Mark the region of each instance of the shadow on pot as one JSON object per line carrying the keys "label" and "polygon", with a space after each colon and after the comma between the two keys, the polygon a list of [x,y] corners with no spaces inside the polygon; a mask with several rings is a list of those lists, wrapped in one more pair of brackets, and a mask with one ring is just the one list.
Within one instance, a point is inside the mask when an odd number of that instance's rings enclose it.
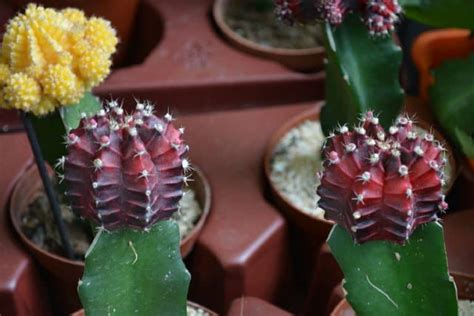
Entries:
{"label": "shadow on pot", "polygon": [[[61,314],[65,314],[70,313],[80,308],[79,299],[77,293],[77,283],[83,274],[84,266],[83,261],[77,260],[71,260],[56,254],[47,251],[36,244],[28,238],[22,230],[22,215],[28,212],[29,206],[34,201],[44,192],[42,183],[37,169],[35,164],[30,164],[19,178],[13,190],[10,205],[9,213],[14,229],[19,236],[22,242],[44,270],[51,292],[51,296],[53,300],[53,304]],[[203,227],[210,210],[211,196],[211,191],[209,183],[200,169],[193,165],[193,181],[189,185],[191,189],[195,192],[196,198],[201,207],[202,211],[199,219],[191,231],[185,238],[181,240],[180,248],[182,256],[185,257],[190,253]],[[54,173],[50,169],[51,176]]]}

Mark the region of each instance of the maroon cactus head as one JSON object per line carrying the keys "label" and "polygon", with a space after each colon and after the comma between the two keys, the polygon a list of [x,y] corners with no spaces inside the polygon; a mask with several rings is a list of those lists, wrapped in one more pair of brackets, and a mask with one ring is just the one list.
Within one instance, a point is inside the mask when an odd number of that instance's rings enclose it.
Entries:
{"label": "maroon cactus head", "polygon": [[137,103],[136,110],[132,115],[125,115],[123,109],[114,101],[110,101],[107,108],[90,118],[83,117],[79,127],[71,131],[67,137],[68,155],[59,160],[59,164],[64,166],[65,172],[64,177],[67,187],[66,194],[70,201],[72,208],[77,214],[98,224],[109,230],[114,230],[125,227],[145,230],[158,221],[169,218],[178,208],[179,202],[183,194],[182,188],[186,178],[185,172],[189,165],[187,160],[183,158],[188,150],[181,137],[184,129],[176,129],[171,122],[173,117],[167,113],[162,120],[153,114],[154,108],[151,104]]}
{"label": "maroon cactus head", "polygon": [[321,176],[321,183],[316,192],[320,195],[319,206],[325,210],[325,218],[331,220],[344,227],[351,233],[355,241],[361,243],[373,240],[387,240],[402,244],[419,225],[436,220],[438,211],[445,211],[447,206],[441,191],[445,161],[442,145],[431,134],[417,135],[412,122],[408,117],[399,117],[396,124],[386,133],[372,113],[368,112],[362,119],[362,123],[351,132],[346,126],[340,127],[336,133],[329,136],[328,143],[323,152],[326,158]]}
{"label": "maroon cactus head", "polygon": [[276,7],[275,12],[279,20],[280,20],[292,26],[295,22],[302,23],[307,23],[316,21],[321,19],[321,13],[315,5],[316,4],[314,0],[275,0]]}
{"label": "maroon cactus head", "polygon": [[277,16],[282,20],[291,24],[295,21],[306,23],[310,21],[321,20],[325,21],[334,26],[341,24],[348,13],[353,12],[359,12],[372,35],[386,35],[393,31],[395,26],[399,19],[398,15],[402,12],[397,0],[275,0]]}

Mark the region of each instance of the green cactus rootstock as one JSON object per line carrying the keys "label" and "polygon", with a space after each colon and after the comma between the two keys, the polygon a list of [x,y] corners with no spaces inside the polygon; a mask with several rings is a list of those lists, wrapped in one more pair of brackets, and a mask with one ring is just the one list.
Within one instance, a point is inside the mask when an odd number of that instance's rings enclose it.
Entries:
{"label": "green cactus rootstock", "polygon": [[106,315],[175,316],[186,315],[187,290],[190,280],[190,274],[186,269],[182,260],[179,247],[180,241],[177,223],[171,220],[157,222],[149,231],[140,231],[127,228],[111,232],[102,230],[98,233],[85,258],[85,271],[78,288],[80,298],[87,316],[100,315]]}
{"label": "green cactus rootstock", "polygon": [[344,287],[348,293],[346,297],[358,316],[371,315],[397,316],[404,315],[434,315],[453,316],[458,314],[456,287],[448,273],[442,226],[436,222],[431,222],[420,227],[415,231],[406,244],[402,245],[385,241],[373,241],[362,244],[355,243],[349,233],[339,225],[335,225],[328,238],[328,243],[345,276]]}
{"label": "green cactus rootstock", "polygon": [[352,124],[357,121],[359,114],[370,110],[379,115],[381,123],[387,129],[397,116],[403,103],[403,91],[399,82],[399,69],[402,57],[400,48],[396,46],[390,37],[375,37],[370,35],[366,27],[357,14],[353,13],[348,16],[340,26],[332,27],[327,23],[325,31],[326,37],[325,44],[328,61],[326,68],[326,106],[322,108],[321,119],[322,127],[327,136],[337,125],[345,123]]}
{"label": "green cactus rootstock", "polygon": [[474,126],[471,119],[474,118],[474,83],[472,79],[474,71],[474,53],[467,58],[463,59],[454,59],[445,62],[433,70],[434,83],[430,89],[430,104],[436,117],[451,140],[469,157],[474,157],[474,147],[473,143],[474,131]]}
{"label": "green cactus rootstock", "polygon": [[88,92],[84,96],[78,104],[70,105],[61,108],[52,113],[42,117],[36,117],[32,116],[32,119],[35,131],[38,138],[44,159],[52,166],[54,166],[59,158],[66,154],[66,147],[64,144],[64,137],[69,130],[76,128],[79,124],[82,113],[84,113],[89,116],[94,114],[102,108],[101,104],[97,97]]}

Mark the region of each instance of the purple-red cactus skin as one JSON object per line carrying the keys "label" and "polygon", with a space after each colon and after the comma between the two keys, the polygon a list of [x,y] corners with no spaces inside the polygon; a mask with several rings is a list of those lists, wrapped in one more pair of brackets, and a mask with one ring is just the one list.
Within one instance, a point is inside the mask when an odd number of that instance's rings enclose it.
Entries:
{"label": "purple-red cactus skin", "polygon": [[68,155],[60,159],[59,164],[64,166],[64,177],[67,187],[66,194],[74,211],[79,215],[109,230],[116,230],[122,228],[147,229],[157,221],[167,219],[178,209],[179,202],[183,194],[182,188],[186,178],[185,170],[190,166],[184,157],[188,150],[182,139],[183,129],[176,129],[171,122],[174,118],[168,113],[162,120],[153,114],[154,109],[151,104],[137,103],[136,110],[132,115],[125,115],[123,109],[114,101],[110,101],[107,107],[91,118],[83,117],[78,128],[71,131],[67,137]]}
{"label": "purple-red cactus skin", "polygon": [[292,26],[295,22],[302,23],[308,23],[316,21],[321,20],[321,13],[315,5],[315,0],[275,0],[276,9],[275,10],[275,14],[277,15],[278,19]]}
{"label": "purple-red cactus skin", "polygon": [[361,243],[374,240],[386,240],[402,244],[406,241],[414,230],[421,224],[437,220],[437,213],[448,208],[441,191],[443,183],[444,148],[431,134],[417,135],[413,128],[413,122],[407,117],[402,116],[398,118],[396,124],[386,133],[372,112],[368,112],[362,119],[362,123],[351,132],[346,126],[340,127],[337,132],[330,135],[323,153],[326,158],[323,164],[324,170],[320,175],[321,183],[317,190],[319,197],[319,207],[325,210],[325,218],[331,220],[344,227],[350,232],[356,242]]}
{"label": "purple-red cactus skin", "polygon": [[356,11],[360,13],[371,34],[376,35],[387,35],[394,30],[396,24],[399,20],[398,16],[401,12],[401,8],[396,0],[275,0],[276,8],[276,13],[279,19],[292,24],[296,21],[302,23],[307,23],[313,21],[325,21],[334,26],[341,24],[348,13]]}

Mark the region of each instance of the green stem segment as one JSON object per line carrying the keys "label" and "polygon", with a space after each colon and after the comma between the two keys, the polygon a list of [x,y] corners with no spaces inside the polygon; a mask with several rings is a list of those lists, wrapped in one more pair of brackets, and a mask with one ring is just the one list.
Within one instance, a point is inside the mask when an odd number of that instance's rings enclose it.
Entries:
{"label": "green stem segment", "polygon": [[159,221],[149,232],[127,229],[111,232],[99,231],[85,258],[85,271],[78,288],[81,301],[87,316],[92,315],[128,315],[152,316],[159,315],[182,316],[186,315],[187,292],[190,280],[190,274],[186,269],[182,260],[179,247],[180,243],[179,230],[175,220]]}
{"label": "green stem segment", "polygon": [[348,293],[346,297],[358,316],[371,315],[397,316],[402,315],[435,315],[454,316],[458,314],[456,288],[448,272],[442,225],[433,222],[420,227],[416,230],[405,245],[401,245],[384,241],[374,241],[361,244],[355,244],[349,233],[339,226],[335,225],[329,236],[328,243],[345,276],[344,288]]}
{"label": "green stem segment", "polygon": [[99,99],[87,92],[78,104],[70,105],[65,106],[54,112],[43,117],[32,117],[33,125],[37,135],[43,155],[46,161],[52,166],[56,163],[58,159],[66,154],[66,147],[64,144],[64,138],[67,132],[78,127],[81,117],[81,113],[84,113],[88,116],[94,115],[102,108]]}
{"label": "green stem segment", "polygon": [[389,127],[397,116],[403,104],[403,92],[399,80],[399,72],[402,56],[400,48],[396,45],[390,37],[378,37],[370,36],[366,26],[355,13],[349,15],[340,26],[334,28],[327,24],[325,30],[325,46],[328,62],[326,66],[326,106],[322,108],[321,118],[322,127],[326,135],[340,124],[356,124],[359,115],[369,110],[373,110],[375,114],[380,115],[380,122],[385,128]]}

